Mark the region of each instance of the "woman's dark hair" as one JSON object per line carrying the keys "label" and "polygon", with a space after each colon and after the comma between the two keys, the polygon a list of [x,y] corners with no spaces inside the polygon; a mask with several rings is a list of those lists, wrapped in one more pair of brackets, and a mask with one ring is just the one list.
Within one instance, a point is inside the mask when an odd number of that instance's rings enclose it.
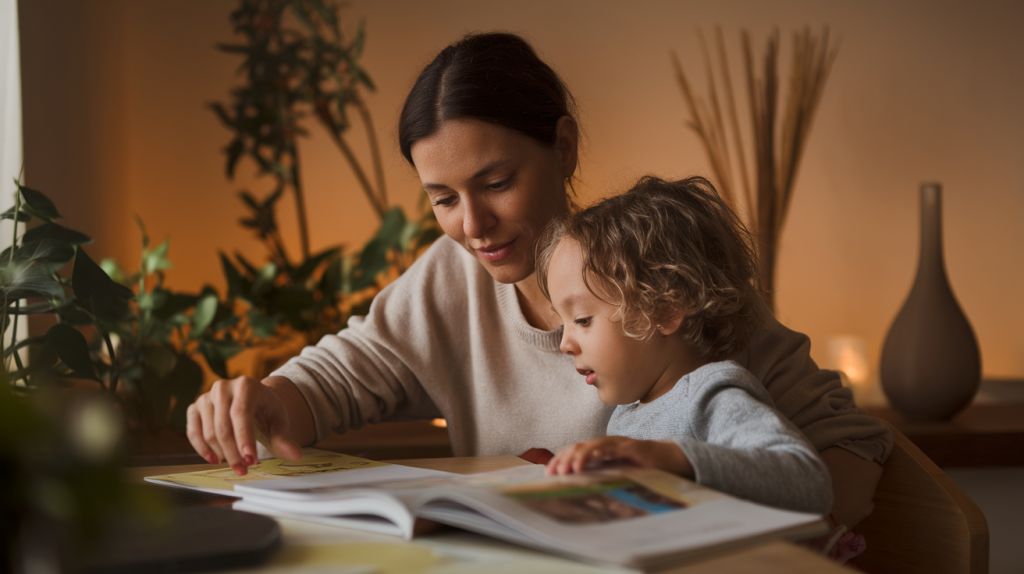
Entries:
{"label": "woman's dark hair", "polygon": [[512,129],[531,137],[543,145],[552,147],[556,140],[556,127],[560,118],[568,116],[576,120],[575,103],[566,86],[554,71],[538,57],[532,47],[520,37],[507,33],[484,33],[468,35],[441,51],[419,76],[405,102],[400,116],[398,134],[402,154],[412,165],[411,147],[417,141],[433,134],[445,120],[464,118],[478,119]]}

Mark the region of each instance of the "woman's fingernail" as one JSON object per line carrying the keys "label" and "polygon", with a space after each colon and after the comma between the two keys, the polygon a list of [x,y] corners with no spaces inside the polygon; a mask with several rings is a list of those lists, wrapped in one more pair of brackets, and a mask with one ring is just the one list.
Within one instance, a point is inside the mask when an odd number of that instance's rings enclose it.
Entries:
{"label": "woman's fingernail", "polygon": [[232,470],[238,475],[241,476],[246,473],[246,467],[239,463],[231,465]]}
{"label": "woman's fingernail", "polygon": [[218,457],[214,454],[210,453],[206,455],[205,459],[208,463],[215,464],[219,461]]}
{"label": "woman's fingernail", "polygon": [[251,455],[246,455],[245,458],[245,465],[248,466],[252,466],[256,463],[255,458]]}

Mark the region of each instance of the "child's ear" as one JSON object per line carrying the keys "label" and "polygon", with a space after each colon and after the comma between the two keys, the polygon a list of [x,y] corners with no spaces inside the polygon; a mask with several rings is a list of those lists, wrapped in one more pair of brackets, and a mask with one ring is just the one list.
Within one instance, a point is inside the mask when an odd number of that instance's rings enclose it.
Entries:
{"label": "child's ear", "polygon": [[662,317],[657,324],[657,329],[659,333],[665,336],[673,334],[680,328],[685,316],[685,311],[682,309],[673,309]]}

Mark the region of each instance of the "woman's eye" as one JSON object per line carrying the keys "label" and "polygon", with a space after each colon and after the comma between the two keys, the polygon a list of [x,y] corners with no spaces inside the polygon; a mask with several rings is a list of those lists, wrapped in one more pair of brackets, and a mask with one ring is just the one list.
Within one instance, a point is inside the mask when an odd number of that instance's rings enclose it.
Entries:
{"label": "woman's eye", "polygon": [[444,197],[432,200],[431,206],[447,206],[453,203],[455,199],[455,196],[447,196],[449,197]]}
{"label": "woman's eye", "polygon": [[489,190],[499,190],[503,189],[508,186],[512,179],[513,178],[509,177],[501,181],[488,184],[485,186]]}

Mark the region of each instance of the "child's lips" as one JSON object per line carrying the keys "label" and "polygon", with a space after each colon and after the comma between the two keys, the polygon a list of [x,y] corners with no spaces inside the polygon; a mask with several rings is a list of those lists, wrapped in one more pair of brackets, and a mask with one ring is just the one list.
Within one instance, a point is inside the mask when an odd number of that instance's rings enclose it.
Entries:
{"label": "child's lips", "polygon": [[581,369],[578,368],[577,371],[580,374],[586,376],[586,383],[589,385],[593,385],[596,379],[596,372],[591,370]]}

